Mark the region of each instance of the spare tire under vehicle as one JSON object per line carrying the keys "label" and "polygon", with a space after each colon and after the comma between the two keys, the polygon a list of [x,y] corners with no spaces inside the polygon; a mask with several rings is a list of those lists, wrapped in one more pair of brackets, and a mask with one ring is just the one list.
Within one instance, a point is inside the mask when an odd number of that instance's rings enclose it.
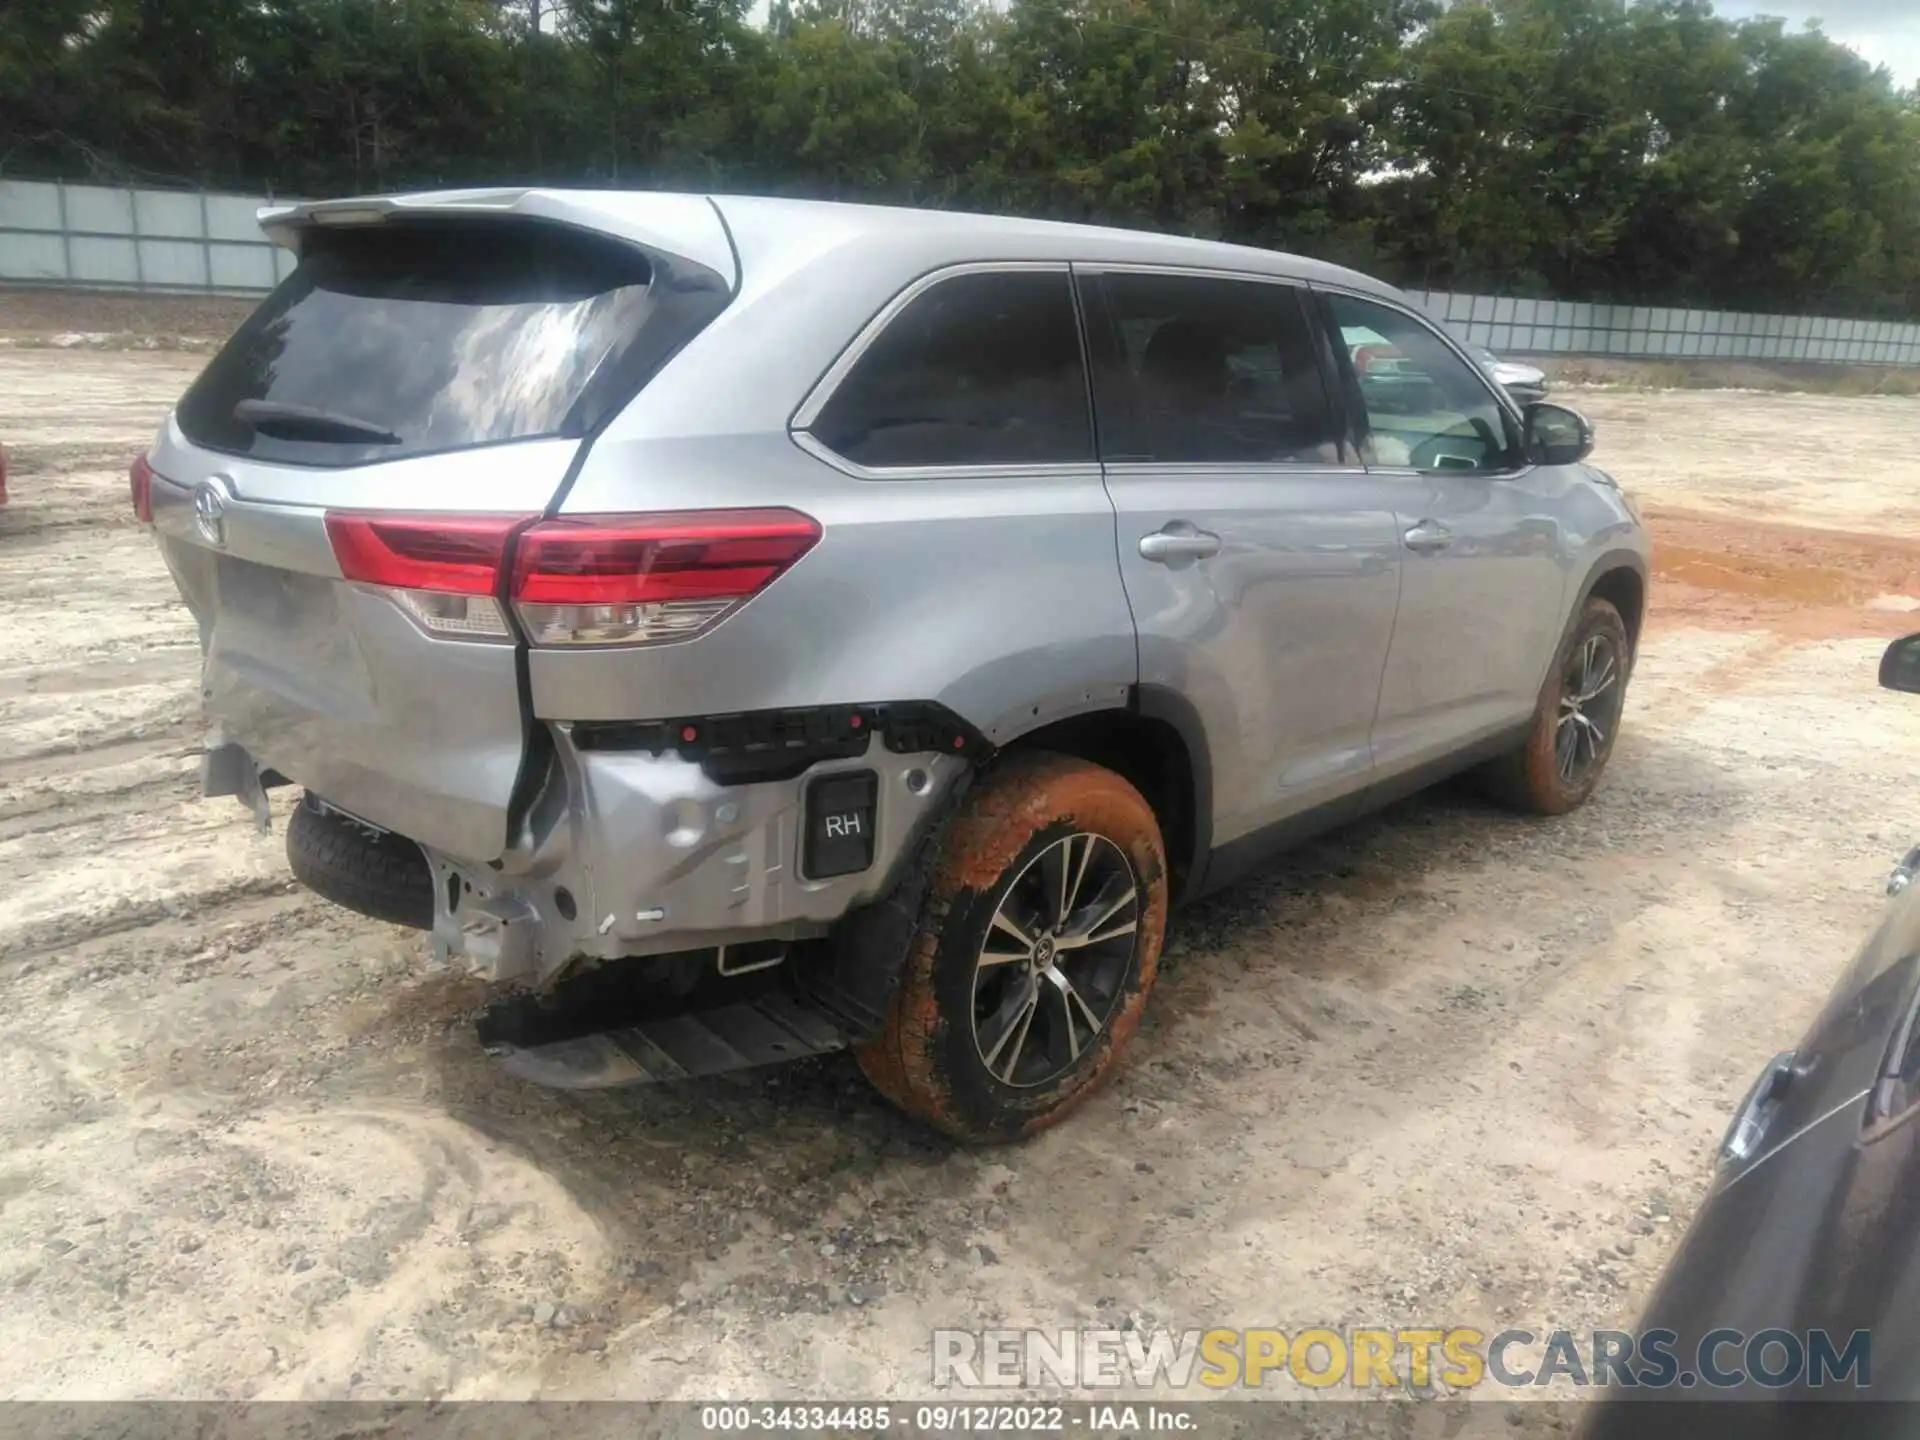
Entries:
{"label": "spare tire under vehicle", "polygon": [[366,916],[425,931],[432,928],[434,913],[431,873],[424,855],[412,840],[362,825],[319,806],[309,795],[293,811],[287,833],[287,856],[295,878],[322,897]]}

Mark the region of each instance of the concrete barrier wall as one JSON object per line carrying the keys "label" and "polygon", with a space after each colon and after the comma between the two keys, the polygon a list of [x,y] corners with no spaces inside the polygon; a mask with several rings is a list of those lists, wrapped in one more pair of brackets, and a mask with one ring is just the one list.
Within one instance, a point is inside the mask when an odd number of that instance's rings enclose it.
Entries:
{"label": "concrete barrier wall", "polygon": [[[261,293],[292,270],[293,256],[262,237],[254,215],[268,197],[0,179],[0,283],[194,293]],[[1525,299],[1440,292],[1414,292],[1415,300],[1466,338],[1506,355],[1553,355],[1664,359],[1732,359],[1920,366],[1920,325],[1828,318]]]}
{"label": "concrete barrier wall", "polygon": [[262,236],[254,215],[270,200],[265,197],[0,179],[0,283],[190,293],[259,293],[269,289],[292,269],[294,257]]}
{"label": "concrete barrier wall", "polygon": [[1429,313],[1468,339],[1504,355],[1560,355],[1660,359],[1735,359],[1920,366],[1920,325],[1778,314],[1762,314],[1521,299],[1439,292],[1413,292]]}

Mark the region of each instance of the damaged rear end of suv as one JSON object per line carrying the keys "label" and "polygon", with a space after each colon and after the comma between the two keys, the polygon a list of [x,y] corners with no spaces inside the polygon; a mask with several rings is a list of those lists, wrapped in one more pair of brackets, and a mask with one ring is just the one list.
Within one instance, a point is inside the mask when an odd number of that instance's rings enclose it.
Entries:
{"label": "damaged rear end of suv", "polygon": [[[1018,496],[998,528],[1022,532],[1010,565],[1054,538],[1063,565],[970,608],[953,589],[1006,578],[940,562],[942,529],[931,493],[891,493],[814,456],[788,426],[793,409],[888,296],[878,276],[863,296],[849,229],[788,236],[783,215],[757,216],[764,284],[745,274],[728,218],[706,197],[495,191],[305,204],[263,213],[263,224],[300,262],[186,393],[134,475],[135,499],[202,631],[206,795],[238,797],[267,826],[269,789],[300,787],[286,838],[294,875],[326,898],[377,918],[430,931],[433,953],[503,987],[479,1025],[486,1048],[527,1079],[578,1088],[687,1077],[877,1041],[924,907],[939,832],[991,743],[946,701],[990,635],[994,665],[1035,673],[1042,661],[1005,644],[1007,616],[1029,605],[1066,606],[1096,567],[1105,599],[1083,625],[1124,686],[1132,641],[1113,565],[1110,515],[1090,532],[1082,523],[1099,481],[1049,522]],[[1052,1073],[1017,1106],[954,1122],[899,1079],[881,1086],[951,1130],[1010,1135],[1082,1085]],[[1128,995],[1134,944],[1125,939],[1058,1039],[1075,1060]],[[1109,928],[1135,915],[1145,893],[1130,868],[1106,865],[1082,898]],[[835,296],[795,306],[788,272],[812,262]],[[1001,672],[970,681],[976,701],[1007,687]],[[991,545],[992,518],[969,513],[960,525]]]}

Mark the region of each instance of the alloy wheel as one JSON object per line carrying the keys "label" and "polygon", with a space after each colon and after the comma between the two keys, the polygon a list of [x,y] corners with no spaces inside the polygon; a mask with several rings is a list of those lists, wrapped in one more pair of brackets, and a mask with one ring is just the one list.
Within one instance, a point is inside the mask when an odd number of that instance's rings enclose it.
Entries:
{"label": "alloy wheel", "polygon": [[1133,967],[1140,915],[1140,886],[1125,852],[1103,836],[1078,831],[1050,844],[1029,862],[1002,895],[977,956],[973,986],[973,1028],[978,1059],[997,1080],[1016,1089],[1044,1085],[1067,1072],[1108,1027]]}
{"label": "alloy wheel", "polygon": [[1578,644],[1568,659],[1562,675],[1560,706],[1555,739],[1555,756],[1558,775],[1563,784],[1576,787],[1584,783],[1601,765],[1622,710],[1624,695],[1621,679],[1621,657],[1611,637],[1595,633]]}

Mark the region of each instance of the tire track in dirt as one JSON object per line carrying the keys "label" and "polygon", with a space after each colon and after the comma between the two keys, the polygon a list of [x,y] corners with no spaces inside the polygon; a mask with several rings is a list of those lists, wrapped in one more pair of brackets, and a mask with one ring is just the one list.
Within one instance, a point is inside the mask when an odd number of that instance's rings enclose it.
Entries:
{"label": "tire track in dirt", "polygon": [[50,786],[31,794],[11,795],[0,786],[0,843],[65,829],[80,823],[97,823],[112,815],[134,807],[158,810],[198,796],[197,767],[188,763],[186,753],[181,751],[172,767],[156,757],[152,767],[157,773],[135,773],[134,779],[114,785],[104,796],[90,797]]}
{"label": "tire track in dirt", "polygon": [[178,389],[200,364],[196,357],[90,354],[80,366],[64,351],[0,351],[0,436],[12,453],[10,504],[0,515],[0,874],[0,952],[16,958],[57,952],[76,943],[286,889],[277,846],[257,840],[239,809],[202,805],[193,795],[193,758],[197,751],[197,633],[151,540],[130,513],[124,465],[144,447]]}
{"label": "tire track in dirt", "polygon": [[102,796],[143,785],[170,762],[197,761],[200,753],[197,730],[100,744],[83,751],[46,754],[0,762],[0,814],[26,814],[66,795],[76,799]]}
{"label": "tire track in dirt", "polygon": [[[351,1393],[370,1352],[446,1391],[485,1376],[533,1334],[519,1311],[602,1260],[598,1231],[554,1180],[421,1096],[420,1047],[457,1044],[470,1064],[472,992],[420,972],[419,938],[316,903],[288,880],[280,836],[260,837],[240,807],[196,798],[198,637],[153,544],[128,513],[124,468],[195,365],[166,357],[0,352],[0,436],[12,449],[12,505],[0,515],[0,875],[0,968],[14,1022],[2,1036],[0,1122],[0,1223],[39,1238],[0,1246],[0,1333],[12,1333],[44,1293],[67,1293],[48,1340],[70,1359],[60,1377],[20,1354],[0,1367],[9,1394],[250,1393],[265,1396]],[[341,1070],[382,1075],[332,1105]],[[101,1343],[129,1324],[149,1335],[132,1347]],[[118,1183],[137,1174],[137,1198]]]}
{"label": "tire track in dirt", "polygon": [[1737,632],[1762,631],[1788,640],[1897,636],[1920,628],[1920,539],[1893,534],[1871,534],[1683,509],[1662,504],[1644,507],[1654,542],[1654,586],[1649,605],[1650,622],[1657,627],[1687,626]]}

